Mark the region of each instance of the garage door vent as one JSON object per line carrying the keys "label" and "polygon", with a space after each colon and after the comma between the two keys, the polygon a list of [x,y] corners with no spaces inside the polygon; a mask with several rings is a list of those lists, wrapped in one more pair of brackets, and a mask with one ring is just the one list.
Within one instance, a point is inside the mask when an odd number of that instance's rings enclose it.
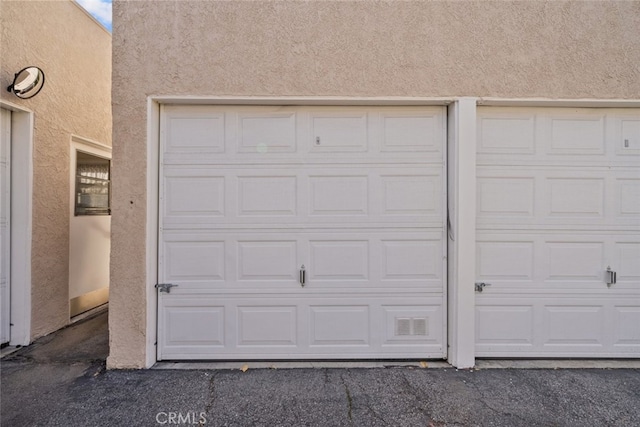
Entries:
{"label": "garage door vent", "polygon": [[427,336],[427,318],[396,318],[396,336]]}

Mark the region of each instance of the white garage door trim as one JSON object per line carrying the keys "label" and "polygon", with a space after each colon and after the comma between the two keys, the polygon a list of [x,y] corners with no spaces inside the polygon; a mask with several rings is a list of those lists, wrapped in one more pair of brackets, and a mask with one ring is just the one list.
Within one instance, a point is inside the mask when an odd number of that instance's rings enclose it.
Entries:
{"label": "white garage door trim", "polygon": [[8,102],[0,101],[0,108],[11,110],[12,122],[11,149],[12,153],[11,202],[11,233],[11,334],[10,345],[29,345],[31,338],[31,259],[32,215],[33,181],[33,148],[34,116],[33,112]]}
{"label": "white garage door trim", "polygon": [[471,195],[475,201],[476,181],[475,175],[476,125],[476,105],[507,106],[589,107],[608,108],[640,108],[640,99],[619,100],[579,99],[465,97],[443,98],[389,97],[379,98],[327,97],[280,97],[150,96],[147,101],[146,225],[146,325],[145,329],[146,347],[146,367],[150,367],[156,362],[157,302],[157,293],[153,286],[157,283],[158,179],[159,169],[159,121],[161,104],[270,105],[435,105],[449,105],[448,132],[450,155],[450,179],[450,196],[454,189],[456,193],[451,202],[462,212],[451,213],[451,225],[454,229],[455,240],[449,240],[449,323],[449,362],[460,369],[474,366],[475,344],[474,303],[473,282],[475,278],[475,202],[470,204],[465,196]]}
{"label": "white garage door trim", "polygon": [[10,341],[10,295],[11,291],[10,278],[10,257],[11,217],[10,213],[11,191],[11,111],[0,108],[0,346]]}
{"label": "white garage door trim", "polygon": [[[362,350],[356,350],[354,346],[352,349],[352,353],[347,354],[346,351],[343,355],[343,349],[339,348],[340,344],[337,344],[337,353],[328,352],[321,349],[317,351],[313,350],[311,353],[307,352],[306,354],[294,355],[288,354],[288,351],[285,349],[280,350],[269,347],[268,352],[272,352],[275,354],[281,354],[286,355],[283,357],[289,357],[293,358],[298,357],[324,357],[337,358],[341,356],[352,357],[357,357],[361,358],[368,357],[388,357],[392,358],[405,357],[420,357],[420,354],[424,354],[427,350],[425,349],[428,347],[433,349],[428,350],[428,357],[442,357],[446,355],[446,345],[443,343],[446,342],[446,334],[445,319],[446,317],[445,312],[446,308],[445,304],[446,298],[446,292],[444,268],[445,258],[444,254],[446,249],[446,241],[442,238],[444,237],[445,219],[445,196],[446,192],[445,165],[444,143],[445,125],[445,117],[444,110],[440,108],[440,112],[433,117],[436,119],[429,119],[434,122],[429,126],[434,126],[435,132],[436,132],[433,136],[435,142],[438,146],[436,154],[439,154],[435,157],[431,156],[427,153],[425,159],[432,159],[428,161],[437,166],[438,170],[438,177],[434,184],[440,182],[439,188],[434,188],[430,191],[434,191],[438,194],[435,200],[440,199],[437,203],[436,209],[440,210],[437,215],[438,220],[436,226],[437,227],[433,230],[437,230],[436,237],[436,241],[439,241],[441,248],[437,250],[440,255],[438,255],[437,259],[441,259],[442,267],[434,267],[439,271],[438,286],[438,291],[441,295],[441,297],[438,297],[440,302],[437,303],[439,311],[434,313],[435,317],[431,317],[429,321],[431,324],[426,327],[430,327],[428,336],[431,337],[431,334],[436,334],[432,337],[434,340],[436,336],[439,336],[438,341],[441,344],[437,345],[433,344],[427,345],[431,338],[427,338],[421,340],[425,341],[425,345],[416,346],[417,342],[415,344],[411,344],[406,340],[410,340],[408,338],[401,340],[397,337],[393,338],[394,342],[393,347],[390,341],[388,344],[384,344],[378,341],[378,350],[373,350],[374,354],[370,352],[369,348]],[[415,163],[415,155],[408,155],[409,151],[405,150],[404,151],[405,154],[401,154],[403,150],[403,148],[399,146],[387,147],[381,146],[380,152],[376,151],[370,151],[374,154],[369,154],[363,157],[360,153],[353,153],[355,156],[351,158],[351,162],[358,160],[356,163],[361,163],[360,158],[367,158],[372,155],[371,160],[372,164],[380,164],[375,168],[381,168],[381,171],[375,172],[376,169],[372,169],[370,173],[370,177],[367,179],[373,180],[377,180],[382,179],[384,175],[385,179],[391,178],[391,175],[398,176],[409,173],[409,169],[400,169],[394,170],[387,165],[392,165],[394,161],[400,162],[399,164],[406,168],[407,166],[403,164]],[[379,110],[374,110],[371,108],[367,116],[360,116],[362,113],[363,107],[356,110],[353,117],[349,109],[345,111],[343,107],[341,114],[345,115],[350,117],[348,121],[352,121],[360,123],[364,126],[363,131],[364,133],[366,128],[369,130],[365,131],[370,135],[377,135],[378,129],[376,126],[383,122],[377,122],[374,120],[386,120],[386,123],[390,123],[394,126],[399,126],[398,120],[407,120],[403,117],[407,117],[415,121],[413,115],[418,114],[424,114],[424,109],[416,113],[416,109],[414,108],[407,110],[399,110],[402,112],[398,112],[398,109],[392,110],[387,114],[391,115],[384,119],[385,116],[378,117]],[[382,220],[387,221],[385,226],[387,230],[393,223],[393,228],[402,227],[404,222],[407,226],[411,223],[406,221],[417,221],[415,219],[411,220],[412,216],[407,216],[406,217],[407,213],[391,213],[387,212],[386,216],[381,216],[379,217],[374,212],[376,208],[377,204],[371,204],[372,208],[371,214],[374,215],[372,225]],[[350,151],[356,151],[360,152],[362,151],[360,147],[356,147],[357,144],[352,147],[342,145],[338,148],[332,149],[331,145],[321,146],[316,140],[315,145],[310,145],[311,149],[311,152],[321,153],[325,152],[329,153],[335,151],[343,151],[347,149]],[[332,110],[319,110],[319,107],[315,107],[313,110],[316,115],[315,121],[316,125],[320,125],[322,123],[326,120],[331,121],[332,125],[330,126],[337,126],[335,120],[341,121],[345,119],[335,119],[331,117],[327,116],[327,118],[322,118],[324,113],[322,112],[330,111]],[[341,160],[341,156],[338,156],[330,163],[317,164],[316,167],[320,167],[326,169],[326,167],[348,169],[349,161],[345,161]],[[283,154],[281,155],[282,159],[278,159],[279,163],[286,161],[287,156],[291,156],[293,155],[285,154],[291,151],[290,147],[286,146],[279,147],[279,149],[277,145],[280,143],[280,139],[278,139],[275,150],[281,149]],[[403,302],[399,299],[395,302],[400,306],[405,306],[404,312],[411,307],[408,306],[416,303],[410,299]],[[383,239],[383,240],[378,241],[377,245],[384,244],[384,239],[383,237],[376,238],[372,237],[370,238],[374,239],[369,244],[375,245],[377,244],[373,241],[379,239]],[[310,220],[313,222],[317,222],[316,226],[320,226],[326,218],[318,218]],[[432,223],[435,217],[429,222],[428,220],[429,216],[423,217],[421,213],[419,217],[425,219],[420,219],[420,223],[426,220],[425,224]],[[407,287],[410,282],[408,282],[409,278],[403,276],[403,279],[395,279],[396,281],[399,280],[404,281],[405,285],[402,286]],[[187,173],[197,173],[197,165],[195,168],[190,166]],[[424,174],[424,172],[419,172],[415,171],[411,173],[416,176],[416,179],[420,178],[421,174]],[[394,307],[387,307],[379,306],[377,310],[392,310]],[[177,355],[182,358],[199,357],[196,355],[188,356],[181,355],[178,351]],[[360,172],[368,171],[370,168],[362,168],[366,164],[362,163],[360,167]],[[200,110],[196,109],[188,109],[188,111],[194,112],[197,114],[198,111],[203,111],[204,107],[200,107]],[[172,309],[172,313],[174,313],[177,317],[179,313],[184,313],[178,309]],[[371,259],[374,261],[376,254],[376,249],[371,248],[372,252],[371,255],[375,257]],[[406,347],[402,351],[400,350],[401,342],[406,342]],[[396,119],[393,115],[397,113],[402,115],[402,119]],[[379,311],[375,316],[371,317],[376,319],[384,313]],[[300,176],[300,180],[309,179],[313,180],[316,179],[310,176],[306,178]],[[171,297],[171,298],[167,295],[166,299],[167,301],[171,300],[175,301],[177,297]],[[378,320],[373,320],[372,327],[372,331],[376,329],[375,325]],[[407,234],[403,239],[412,238],[410,239],[415,239],[415,236],[411,237],[411,234]],[[167,216],[165,214],[165,221],[171,221],[171,215]],[[227,182],[227,180],[231,181],[234,178],[228,177],[230,178],[221,178],[225,180],[220,182]],[[335,172],[334,175],[339,176],[344,174],[344,171],[340,171],[340,173]],[[235,268],[230,267],[225,271],[230,272],[235,271]],[[399,317],[404,317],[404,314],[400,315],[401,314],[396,313],[393,318]],[[347,145],[353,143],[358,141],[356,140],[352,140],[350,139],[347,143]],[[225,169],[224,162],[219,165],[219,169]],[[233,357],[237,355],[235,353],[231,353],[226,355],[229,357]],[[255,151],[256,147],[252,148],[254,154],[246,154],[252,156],[256,156]],[[242,222],[243,221],[249,223],[245,217],[244,221],[241,217],[236,217]],[[381,338],[372,337],[372,342],[377,340],[379,341]],[[439,111],[431,109],[432,110],[426,110],[427,112],[432,111],[428,114],[434,114],[434,111]],[[253,116],[247,118],[250,122],[255,120]],[[394,128],[398,132],[404,132],[401,128]],[[430,304],[434,302],[428,303],[426,300],[421,302],[421,304]],[[316,313],[316,317],[319,318],[326,315],[323,315]],[[237,202],[233,202],[227,206],[235,206]],[[378,303],[372,303],[372,311]],[[247,315],[247,319],[252,319],[256,316],[251,316]],[[280,121],[288,119],[283,116],[282,118],[278,118]],[[353,221],[351,228],[356,227],[356,223]],[[167,171],[170,171],[166,173],[172,174],[170,167],[168,167]],[[166,235],[168,239],[170,236],[170,232],[168,230]],[[420,325],[411,327],[412,331],[414,327],[418,330]],[[264,357],[264,355],[256,354],[255,357]],[[417,314],[408,313],[407,310],[408,316],[414,316]],[[379,186],[373,186],[372,184],[372,188],[384,188]],[[378,287],[383,283],[381,282],[379,283],[375,281],[371,283],[378,283]],[[284,316],[283,313],[278,312],[277,315],[280,316]],[[372,267],[372,271],[377,271],[378,269],[376,265],[376,269]],[[303,210],[306,202],[301,205],[302,206],[301,211]],[[241,147],[239,149],[241,153],[245,149]],[[376,193],[371,193],[372,201],[375,194]],[[310,276],[313,277],[313,270],[310,271]],[[170,356],[171,354],[170,350],[165,350]],[[425,235],[420,238],[423,239],[429,237]],[[436,347],[440,349],[435,352],[434,354],[434,350]],[[304,192],[302,192],[300,197],[302,200]],[[161,260],[164,255],[162,255],[164,253],[162,250],[161,254]],[[189,164],[194,160],[190,160],[186,162]],[[314,349],[321,347],[317,346],[313,345]],[[188,116],[187,120],[192,120],[192,118]],[[186,173],[183,168],[181,174]],[[418,336],[412,338],[412,340],[419,338]],[[398,194],[399,188],[394,191]],[[412,278],[414,281],[419,279],[417,277],[416,278]],[[422,310],[414,307],[414,311],[417,310]],[[377,174],[382,174],[382,169],[384,172],[383,176]],[[222,230],[217,228],[219,234]],[[304,324],[304,320],[300,327],[302,328]],[[301,113],[300,117],[304,117],[304,114]],[[160,194],[165,194],[163,189]],[[228,336],[227,337],[231,335],[231,331],[230,333],[224,336]],[[327,161],[326,159],[321,161],[321,163]],[[310,169],[312,166],[310,163],[308,166]],[[415,214],[411,214],[416,218],[418,218]],[[195,282],[193,286],[199,286]],[[194,180],[189,177],[190,182]],[[244,355],[246,356],[249,354],[245,352]],[[224,108],[218,110],[225,111]],[[234,116],[230,116],[232,121]],[[194,159],[198,160],[198,155]],[[179,164],[182,160],[177,160]],[[320,300],[318,300],[318,304],[321,304]],[[325,303],[329,304],[329,299]],[[409,350],[410,346],[414,349]],[[257,147],[259,153],[260,147]],[[233,162],[233,158],[229,158],[232,160],[229,160]],[[355,220],[355,217],[349,220]],[[300,244],[300,246],[305,246],[304,244]],[[348,157],[348,155],[346,154],[343,156]],[[257,113],[249,113],[252,115]],[[234,129],[233,125],[230,129]],[[412,148],[410,151],[416,150]],[[388,163],[380,163],[384,161]],[[261,163],[256,163],[254,164],[258,165]],[[404,214],[405,218],[401,218]],[[234,273],[226,273],[232,275]],[[319,276],[315,278],[319,280]],[[184,289],[188,288],[184,285]],[[183,295],[183,299],[187,297]],[[416,335],[420,335],[417,331]],[[179,344],[176,348],[180,348]],[[170,347],[162,347],[167,349]],[[357,183],[353,182],[354,186]],[[270,231],[265,229],[265,232]],[[234,302],[231,302],[233,307]],[[304,309],[300,308],[301,312]],[[252,346],[257,347],[257,344]],[[339,128],[341,126],[338,122]],[[352,138],[358,136],[354,135]],[[390,185],[388,182],[386,186]],[[164,244],[163,248],[167,246]],[[179,294],[182,290],[180,288]],[[332,116],[334,113],[329,114]],[[195,200],[193,199],[186,199],[189,200]],[[399,160],[393,160],[397,158]],[[304,170],[306,167],[300,170]],[[181,177],[180,180],[184,180]],[[345,203],[343,201],[339,203]],[[198,225],[192,225],[193,227]],[[430,224],[429,227],[433,227]],[[411,229],[407,229],[408,232]],[[393,236],[392,234],[387,236]],[[305,259],[303,257],[299,259]],[[161,271],[167,271],[166,269]],[[227,283],[225,281],[221,283]],[[398,298],[397,296],[392,298]],[[366,317],[364,313],[362,315]],[[396,322],[400,322],[397,319]],[[401,332],[395,332],[399,334]],[[419,346],[421,348],[417,350]],[[222,351],[221,354],[225,354]],[[256,159],[253,160],[255,163]],[[404,203],[409,203],[407,202],[401,202]],[[197,348],[195,351],[198,352]],[[426,150],[427,152],[431,150]],[[161,296],[161,301],[163,300]],[[209,314],[213,316],[210,312]],[[161,341],[160,345],[161,343],[165,341]],[[302,129],[302,126],[299,128]],[[298,138],[298,135],[295,136]],[[413,182],[413,179],[410,181]],[[362,119],[358,118],[362,117]],[[379,142],[380,144],[383,142]],[[189,151],[187,148],[187,152]],[[265,157],[261,157],[264,159]],[[391,161],[391,163],[387,162]],[[316,244],[314,243],[312,246]],[[167,252],[168,254],[171,252]],[[374,294],[370,294],[373,296]],[[164,312],[160,314],[164,314]],[[426,287],[425,290],[426,293]]]}

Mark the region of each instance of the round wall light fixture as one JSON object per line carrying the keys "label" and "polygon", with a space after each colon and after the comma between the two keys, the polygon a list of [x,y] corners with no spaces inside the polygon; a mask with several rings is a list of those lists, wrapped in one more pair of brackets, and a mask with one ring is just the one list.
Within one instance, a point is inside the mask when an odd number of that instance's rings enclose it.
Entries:
{"label": "round wall light fixture", "polygon": [[18,97],[22,99],[28,99],[33,97],[38,94],[44,85],[45,79],[44,72],[38,67],[32,65],[21,70],[15,74],[13,82],[10,86],[7,87],[7,91],[12,92]]}

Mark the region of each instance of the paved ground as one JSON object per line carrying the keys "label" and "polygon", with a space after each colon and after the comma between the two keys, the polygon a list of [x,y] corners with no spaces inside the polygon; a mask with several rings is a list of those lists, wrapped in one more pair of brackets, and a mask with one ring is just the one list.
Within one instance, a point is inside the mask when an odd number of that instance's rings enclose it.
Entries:
{"label": "paved ground", "polygon": [[106,313],[47,337],[4,358],[1,363],[1,426],[121,426],[195,425],[234,426],[612,426],[640,426],[640,369],[501,369],[457,370],[453,368],[427,368],[405,367],[366,369],[250,369],[245,372],[238,370],[181,370],[105,371],[104,364],[108,346]]}

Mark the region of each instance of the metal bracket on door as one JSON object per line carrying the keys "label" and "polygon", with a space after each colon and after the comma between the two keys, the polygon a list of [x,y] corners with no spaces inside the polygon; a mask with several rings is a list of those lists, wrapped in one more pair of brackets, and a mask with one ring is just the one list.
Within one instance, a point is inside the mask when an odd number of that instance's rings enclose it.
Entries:
{"label": "metal bracket on door", "polygon": [[607,284],[609,287],[617,282],[617,275],[616,271],[611,270],[611,266],[608,266],[606,271],[605,274],[605,280]]}
{"label": "metal bracket on door", "polygon": [[179,285],[168,283],[163,283],[159,284],[156,284],[155,287],[157,289],[161,292],[163,292],[170,293],[170,289],[173,287],[177,287]]}
{"label": "metal bracket on door", "polygon": [[491,284],[490,283],[480,282],[476,282],[475,285],[475,291],[478,292],[483,292],[484,287],[487,286],[491,286]]}
{"label": "metal bracket on door", "polygon": [[305,267],[303,264],[299,272],[299,283],[300,283],[302,287],[304,287],[306,283],[306,274]]}

